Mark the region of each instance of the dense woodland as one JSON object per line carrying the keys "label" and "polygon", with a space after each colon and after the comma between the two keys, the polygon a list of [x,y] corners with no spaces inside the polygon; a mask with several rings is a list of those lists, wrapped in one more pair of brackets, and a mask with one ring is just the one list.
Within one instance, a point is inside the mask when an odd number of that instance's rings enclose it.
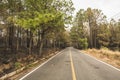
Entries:
{"label": "dense woodland", "polygon": [[49,48],[54,47],[64,47],[66,42],[66,36],[67,36],[65,28],[65,24],[67,24],[71,22],[72,14],[73,9],[74,11],[73,4],[71,1],[59,0],[19,0],[1,0],[0,5],[0,20],[1,24],[0,25],[0,45],[2,48],[0,49],[8,50],[16,53],[20,50],[24,49],[28,50],[28,54],[30,54],[32,53],[32,49],[34,49],[34,48],[38,50],[38,54],[41,55],[41,54],[43,47]]}
{"label": "dense woodland", "polygon": [[73,44],[74,47],[82,49],[91,48],[95,48],[99,49],[103,47],[104,47],[108,48],[112,50],[116,50],[120,51],[120,20],[116,21],[113,19],[112,19],[109,21],[107,21],[107,17],[103,14],[101,10],[97,9],[93,9],[89,8],[87,10],[81,9],[78,11],[74,20],[72,29],[71,30],[71,40]]}
{"label": "dense woodland", "polygon": [[[64,47],[68,45],[68,38],[69,36],[67,32],[66,31],[66,25],[70,24],[72,19],[72,14],[74,10],[73,4],[71,0],[0,0],[0,75],[5,73],[5,71],[18,66],[26,66],[24,65],[26,61],[29,61],[31,55],[34,56],[31,61],[33,61],[36,59],[37,59],[43,55],[44,51],[60,49],[61,48],[66,48]],[[5,65],[8,65],[8,63],[10,67],[5,68]]]}

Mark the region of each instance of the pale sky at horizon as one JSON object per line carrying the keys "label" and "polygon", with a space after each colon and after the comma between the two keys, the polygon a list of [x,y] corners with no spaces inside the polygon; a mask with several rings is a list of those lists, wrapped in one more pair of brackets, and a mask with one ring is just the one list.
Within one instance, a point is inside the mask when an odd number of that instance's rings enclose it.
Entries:
{"label": "pale sky at horizon", "polygon": [[120,19],[120,0],[72,0],[74,4],[75,10],[74,16],[75,15],[77,11],[81,9],[85,9],[85,10],[89,7],[91,7],[93,9],[98,9],[102,10],[102,12],[106,15],[108,19],[111,18],[119,19],[118,18]]}

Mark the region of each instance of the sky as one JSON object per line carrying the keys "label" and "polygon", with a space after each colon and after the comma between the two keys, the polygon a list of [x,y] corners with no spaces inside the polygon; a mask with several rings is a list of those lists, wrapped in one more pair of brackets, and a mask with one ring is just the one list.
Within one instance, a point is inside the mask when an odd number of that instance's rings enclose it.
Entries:
{"label": "sky", "polygon": [[85,9],[85,10],[89,7],[91,7],[93,9],[98,9],[103,10],[101,11],[105,14],[103,15],[106,15],[108,20],[112,18],[116,19],[117,21],[118,17],[120,20],[120,0],[72,0],[75,8],[74,16],[75,15],[77,11],[81,9]]}

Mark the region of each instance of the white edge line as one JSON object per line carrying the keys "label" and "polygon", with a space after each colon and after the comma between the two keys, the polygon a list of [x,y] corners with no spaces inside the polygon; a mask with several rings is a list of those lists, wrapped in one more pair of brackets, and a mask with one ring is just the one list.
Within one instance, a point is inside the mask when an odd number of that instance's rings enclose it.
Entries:
{"label": "white edge line", "polygon": [[86,53],[80,51],[78,52],[83,53],[88,56],[104,64],[110,67],[115,69],[116,70],[120,71],[120,69],[117,68],[107,63],[97,59],[98,58],[92,57],[94,56],[89,55]]}
{"label": "white edge line", "polygon": [[39,68],[46,64],[48,62],[61,53],[65,50],[65,49],[59,52],[55,55],[48,59],[48,60],[41,64],[36,68],[21,78],[18,80],[22,80],[35,71]]}

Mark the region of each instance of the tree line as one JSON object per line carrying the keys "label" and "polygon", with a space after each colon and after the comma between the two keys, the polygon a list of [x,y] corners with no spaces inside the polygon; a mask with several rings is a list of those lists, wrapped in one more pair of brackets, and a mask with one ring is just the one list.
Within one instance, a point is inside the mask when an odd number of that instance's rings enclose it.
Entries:
{"label": "tree line", "polygon": [[71,29],[71,34],[70,32],[72,44],[73,46],[81,49],[92,48],[98,48],[98,49],[102,47],[106,47],[113,50],[120,50],[120,20],[116,21],[113,19],[112,19],[109,21],[108,21],[106,16],[103,14],[101,10],[97,9],[95,9],[87,8],[87,10],[81,9],[77,12],[75,19],[74,17],[73,27]]}
{"label": "tree line", "polygon": [[66,39],[68,36],[65,29],[67,27],[64,25],[71,23],[72,15],[74,9],[73,4],[71,0],[67,1],[69,0],[0,0],[0,43],[1,51],[5,52],[5,51],[9,52],[16,53],[22,50],[26,50],[28,54],[30,54],[34,51],[37,51],[38,55],[41,55],[43,50],[43,48],[52,48],[59,47],[57,48],[65,47],[67,43],[67,39]]}

